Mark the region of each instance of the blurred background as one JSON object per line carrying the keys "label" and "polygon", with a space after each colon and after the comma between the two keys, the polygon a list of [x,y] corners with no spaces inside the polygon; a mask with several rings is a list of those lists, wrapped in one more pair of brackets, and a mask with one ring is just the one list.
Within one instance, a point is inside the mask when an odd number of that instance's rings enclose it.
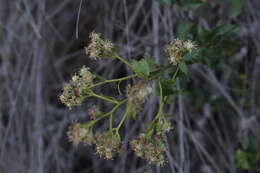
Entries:
{"label": "blurred background", "polygon": [[[54,0],[0,0],[0,173],[136,173],[153,172],[160,173],[255,173],[260,172],[260,30],[260,0],[254,0],[105,0]],[[106,110],[108,106],[104,102],[94,99],[87,100],[82,106],[71,109],[66,107],[58,100],[62,87],[80,67],[84,65],[89,66],[92,72],[103,76],[109,79],[121,77],[131,73],[127,67],[116,60],[102,61],[93,61],[84,53],[84,47],[89,41],[89,33],[94,30],[115,44],[123,57],[130,61],[141,58],[144,54],[150,54],[160,65],[167,65],[168,61],[164,51],[164,45],[179,37],[187,36],[200,44],[210,45],[199,62],[189,66],[188,77],[180,85],[181,94],[172,97],[172,104],[168,105],[166,110],[174,127],[167,137],[167,157],[168,163],[163,167],[158,167],[151,165],[133,155],[132,151],[128,150],[121,156],[111,161],[98,157],[93,147],[80,146],[76,147],[69,143],[66,134],[69,124],[75,120],[83,121],[88,118],[87,108],[95,104]],[[127,121],[122,131],[125,140],[132,138],[145,129],[147,124],[157,111],[157,96],[152,96],[143,107],[142,111],[135,122]],[[110,86],[99,90],[99,92],[112,94],[117,92],[116,88]]]}

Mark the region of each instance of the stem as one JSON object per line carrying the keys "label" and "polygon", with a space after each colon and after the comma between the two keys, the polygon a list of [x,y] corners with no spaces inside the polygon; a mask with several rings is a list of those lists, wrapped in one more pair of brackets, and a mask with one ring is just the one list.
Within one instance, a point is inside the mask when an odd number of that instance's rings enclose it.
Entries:
{"label": "stem", "polygon": [[159,110],[157,114],[153,120],[152,121],[148,128],[145,136],[148,137],[150,137],[153,133],[153,129],[154,131],[156,121],[161,118],[163,114],[162,115],[163,111],[164,104],[163,101],[163,95],[161,82],[159,77],[158,84],[159,82],[160,97],[159,106]]}
{"label": "stem", "polygon": [[132,67],[131,63],[130,65],[129,63],[130,62],[128,62],[124,59],[121,57],[117,55],[114,56],[122,62],[126,64],[129,68],[133,70]]}
{"label": "stem", "polygon": [[172,78],[174,81],[176,79],[178,71],[179,71],[179,65],[178,65],[176,70]]}
{"label": "stem", "polygon": [[99,98],[103,100],[117,104],[118,104],[120,103],[116,100],[111,99],[105,96],[98,95],[98,94],[93,93],[90,95],[98,98]]}
{"label": "stem", "polygon": [[109,119],[109,127],[110,131],[112,131],[113,123],[113,113],[111,113]]}
{"label": "stem", "polygon": [[95,84],[90,87],[91,88],[104,84],[108,83],[121,81],[133,78],[137,76],[136,74],[132,75],[131,75],[124,77],[116,79],[106,80]]}
{"label": "stem", "polygon": [[127,109],[123,117],[118,125],[115,129],[117,134],[118,134],[120,129],[127,117],[129,110],[130,109]]}
{"label": "stem", "polygon": [[92,122],[88,124],[87,127],[91,127],[92,126],[96,123],[104,118],[106,118],[108,116],[113,114],[116,110],[118,108],[128,100],[126,99],[120,102],[111,109],[111,111],[108,111],[110,112],[104,114],[100,116],[96,119],[91,121]]}
{"label": "stem", "polygon": [[163,110],[164,105],[163,100],[163,94],[162,87],[160,79],[157,81],[159,81],[159,85],[160,95],[159,110],[154,120],[156,120],[161,117]]}

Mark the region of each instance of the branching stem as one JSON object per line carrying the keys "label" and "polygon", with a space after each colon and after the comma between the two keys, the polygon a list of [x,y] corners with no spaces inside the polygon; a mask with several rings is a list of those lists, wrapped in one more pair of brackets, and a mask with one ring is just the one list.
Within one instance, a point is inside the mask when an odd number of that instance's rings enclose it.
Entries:
{"label": "branching stem", "polygon": [[95,84],[90,87],[90,88],[94,88],[94,87],[108,83],[117,82],[129,79],[133,78],[137,76],[136,74],[132,75],[131,75],[124,77],[116,79],[106,80]]}

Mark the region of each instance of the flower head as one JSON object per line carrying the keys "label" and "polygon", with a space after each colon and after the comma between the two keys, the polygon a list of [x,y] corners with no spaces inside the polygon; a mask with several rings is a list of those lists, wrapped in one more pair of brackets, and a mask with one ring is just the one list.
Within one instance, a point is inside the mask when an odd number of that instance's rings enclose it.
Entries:
{"label": "flower head", "polygon": [[152,92],[153,89],[150,83],[145,82],[141,81],[139,81],[136,85],[130,86],[127,87],[126,94],[128,98],[128,104],[129,104],[134,108],[138,110],[144,102],[149,96]]}
{"label": "flower head", "polygon": [[186,50],[190,52],[197,47],[195,43],[190,40],[188,40],[184,42],[184,47]]}
{"label": "flower head", "polygon": [[151,164],[156,164],[160,166],[164,165],[166,161],[165,158],[165,150],[166,152],[165,142],[163,137],[159,135],[157,135],[153,137],[150,136],[150,137],[145,136],[145,134],[140,134],[138,137],[130,142],[130,145],[134,152],[137,156],[145,159]]}
{"label": "flower head", "polygon": [[118,135],[113,133],[113,132],[108,131],[106,132],[96,134],[96,138],[95,142],[96,146],[96,151],[98,154],[106,159],[108,159],[110,160],[114,158],[114,156],[121,153],[121,148],[122,144],[119,136]]}
{"label": "flower head", "polygon": [[165,50],[168,55],[169,55],[169,60],[173,65],[177,65],[178,64],[182,61],[182,57],[186,54],[190,52],[196,48],[196,47],[195,43],[190,40],[184,41],[183,41],[179,39],[175,39],[175,41],[166,46]]}
{"label": "flower head", "polygon": [[69,125],[69,129],[67,133],[69,140],[70,141],[76,146],[80,143],[82,143],[90,145],[94,142],[94,137],[92,132],[91,129],[83,127],[82,126],[80,123],[75,123],[70,126]]}
{"label": "flower head", "polygon": [[89,71],[89,68],[83,67],[80,70],[78,76],[77,74],[73,76],[70,82],[64,86],[63,91],[59,98],[63,104],[64,103],[66,106],[70,107],[78,105],[82,103],[84,99],[88,96],[91,91],[89,87],[93,84],[94,75]]}
{"label": "flower head", "polygon": [[93,32],[90,35],[91,42],[90,43],[87,47],[85,47],[86,54],[90,56],[89,57],[96,60],[96,59],[101,58],[112,58],[115,49],[113,43],[107,40],[103,40],[100,35],[100,34]]}

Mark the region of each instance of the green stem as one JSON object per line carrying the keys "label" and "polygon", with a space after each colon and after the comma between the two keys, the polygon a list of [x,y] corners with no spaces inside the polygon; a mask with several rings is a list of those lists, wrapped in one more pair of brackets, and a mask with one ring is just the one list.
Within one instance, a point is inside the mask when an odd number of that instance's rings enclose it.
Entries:
{"label": "green stem", "polygon": [[158,80],[159,84],[160,96],[159,106],[159,110],[154,120],[156,120],[161,117],[161,116],[163,112],[164,103],[163,102],[163,96],[162,85],[160,79]]}
{"label": "green stem", "polygon": [[137,76],[135,73],[134,75],[132,75],[120,78],[116,79],[106,80],[95,84],[90,87],[91,88],[104,84],[109,83],[121,81],[133,78]]}
{"label": "green stem", "polygon": [[98,98],[99,98],[103,100],[117,104],[120,103],[118,101],[111,99],[105,96],[100,95],[93,93],[90,95]]}
{"label": "green stem", "polygon": [[178,65],[176,70],[172,78],[172,80],[175,80],[177,76],[177,74],[179,70],[179,65]]}
{"label": "green stem", "polygon": [[159,110],[157,114],[153,120],[152,121],[148,128],[145,136],[148,137],[150,137],[153,133],[156,124],[155,124],[157,120],[161,118],[163,114],[162,115],[163,111],[164,104],[163,101],[163,96],[162,85],[160,79],[160,77],[158,81],[159,86],[160,96],[159,106]]}
{"label": "green stem", "polygon": [[113,114],[117,109],[118,108],[128,100],[126,99],[120,102],[111,109],[111,111],[108,111],[110,112],[104,114],[100,116],[96,119],[91,121],[92,122],[87,122],[89,123],[85,126],[89,127],[93,126],[93,125],[104,118],[106,118],[108,116]]}
{"label": "green stem", "polygon": [[122,62],[126,64],[129,68],[133,70],[132,65],[124,59],[121,57],[117,55],[114,56]]}
{"label": "green stem", "polygon": [[123,117],[116,128],[115,129],[117,134],[119,134],[119,131],[121,127],[126,119],[129,111],[129,109],[127,109]]}
{"label": "green stem", "polygon": [[109,127],[110,131],[112,131],[113,125],[113,113],[111,113],[109,119]]}

